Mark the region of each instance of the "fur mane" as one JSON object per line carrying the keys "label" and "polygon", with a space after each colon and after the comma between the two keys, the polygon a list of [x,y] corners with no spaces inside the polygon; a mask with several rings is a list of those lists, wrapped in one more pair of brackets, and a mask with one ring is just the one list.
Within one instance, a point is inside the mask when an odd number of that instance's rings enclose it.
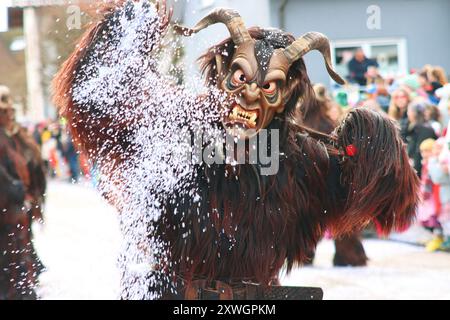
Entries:
{"label": "fur mane", "polygon": [[[109,149],[112,153],[112,159],[118,163],[124,160],[124,155],[125,151],[131,152],[129,140],[129,131],[126,123],[119,123],[110,118],[106,117],[102,118],[96,126],[93,126],[89,112],[80,112],[79,106],[74,104],[72,88],[76,80],[76,75],[87,59],[100,37],[108,34],[107,30],[114,14],[117,13],[117,9],[125,5],[132,0],[114,0],[116,1],[103,2],[91,5],[87,10],[96,22],[92,22],[86,26],[86,30],[77,43],[74,51],[64,63],[52,81],[53,95],[53,102],[58,109],[60,116],[70,119],[70,132],[78,149],[90,158],[94,160],[100,158],[101,156],[97,143],[92,137],[111,143],[110,139],[101,128],[112,127],[118,132],[118,140],[123,142],[115,148]],[[162,34],[167,31],[172,14],[171,9],[168,12],[164,1],[156,3],[156,9],[159,16],[160,25],[158,31]]]}
{"label": "fur mane", "polygon": [[[229,281],[245,279],[267,285],[287,262],[287,270],[304,262],[327,228],[337,236],[363,227],[375,219],[383,232],[405,227],[413,219],[419,181],[409,165],[405,149],[394,123],[385,117],[363,108],[355,108],[330,136],[303,126],[303,116],[317,107],[317,101],[302,58],[289,68],[284,112],[275,117],[267,129],[280,129],[280,171],[269,177],[260,175],[254,165],[246,164],[233,168],[228,165],[215,165],[200,167],[194,183],[200,194],[200,201],[195,201],[190,195],[174,194],[157,224],[158,235],[170,245],[170,260],[161,262],[161,267],[187,279],[206,278]],[[74,104],[71,91],[78,70],[88,58],[97,37],[105,31],[112,7],[105,7],[102,20],[90,26],[78,45],[77,49],[63,66],[54,81],[55,101],[62,115],[68,118],[74,141],[92,158],[100,157],[99,144],[122,160],[130,156],[129,139],[133,132],[122,123],[123,118],[107,115],[96,121],[91,120],[96,108],[82,108]],[[208,85],[217,85],[218,74],[215,55],[223,51],[224,70],[228,69],[234,52],[233,41],[229,38],[210,48],[200,59],[201,68]],[[249,28],[250,35],[255,39],[270,42],[264,29]],[[350,157],[345,154],[346,148],[351,144],[358,152]],[[105,129],[111,130],[118,135],[109,141]],[[278,35],[293,41],[294,37],[278,31]]]}

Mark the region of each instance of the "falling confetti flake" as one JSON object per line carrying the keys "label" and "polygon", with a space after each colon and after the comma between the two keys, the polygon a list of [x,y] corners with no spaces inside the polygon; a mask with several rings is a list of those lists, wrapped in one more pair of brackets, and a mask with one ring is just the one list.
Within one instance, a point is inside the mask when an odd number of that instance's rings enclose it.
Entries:
{"label": "falling confetti flake", "polygon": [[[173,85],[173,79],[158,72],[158,62],[163,58],[159,47],[162,37],[160,30],[162,21],[154,6],[147,1],[127,2],[111,15],[96,42],[89,48],[81,66],[76,75],[72,91],[74,103],[79,107],[78,112],[89,114],[89,124],[95,126],[109,118],[110,124],[102,133],[105,138],[94,162],[101,168],[102,177],[99,189],[120,210],[120,221],[125,244],[120,257],[120,266],[122,274],[122,288],[121,297],[125,299],[154,299],[160,296],[159,288],[171,285],[167,274],[157,269],[157,265],[169,265],[167,254],[167,244],[156,235],[156,223],[161,217],[164,206],[173,194],[184,194],[199,201],[200,197],[191,183],[195,177],[194,163],[185,156],[193,150],[187,139],[195,131],[208,132],[211,137],[222,134],[216,125],[220,118],[219,107],[226,99],[217,89],[209,88],[210,93],[204,98],[200,98],[190,88]],[[129,143],[122,161],[117,161],[115,146],[125,139]]]}

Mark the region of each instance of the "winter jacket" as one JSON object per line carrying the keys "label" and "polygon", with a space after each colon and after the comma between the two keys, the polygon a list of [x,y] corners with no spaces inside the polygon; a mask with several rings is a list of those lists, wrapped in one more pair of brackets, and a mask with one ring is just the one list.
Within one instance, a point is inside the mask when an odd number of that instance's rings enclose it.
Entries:
{"label": "winter jacket", "polygon": [[420,151],[420,144],[425,140],[429,138],[437,139],[436,135],[433,128],[427,124],[417,124],[413,126],[409,126],[403,134],[408,146],[408,154],[410,158],[414,160],[414,167],[416,170],[419,177],[421,177],[422,161],[422,157]]}

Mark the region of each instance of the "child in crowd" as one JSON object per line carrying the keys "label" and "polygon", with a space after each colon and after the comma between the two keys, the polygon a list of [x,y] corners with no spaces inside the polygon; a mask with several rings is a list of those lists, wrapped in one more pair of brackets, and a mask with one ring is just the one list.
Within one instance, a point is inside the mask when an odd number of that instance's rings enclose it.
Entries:
{"label": "child in crowd", "polygon": [[435,144],[433,154],[428,161],[428,169],[429,175],[433,183],[439,185],[440,211],[438,215],[438,222],[442,229],[435,233],[435,237],[427,248],[430,252],[438,249],[445,250],[450,250],[450,184],[449,165],[450,155],[448,141],[441,137]]}
{"label": "child in crowd", "polygon": [[433,139],[425,139],[420,145],[420,151],[423,159],[422,162],[421,189],[421,194],[422,200],[418,210],[418,221],[427,229],[433,232],[434,236],[433,239],[426,244],[427,251],[433,251],[438,250],[443,241],[440,230],[440,226],[438,220],[438,216],[440,212],[439,185],[432,181],[429,172],[430,161],[436,151],[436,141]]}

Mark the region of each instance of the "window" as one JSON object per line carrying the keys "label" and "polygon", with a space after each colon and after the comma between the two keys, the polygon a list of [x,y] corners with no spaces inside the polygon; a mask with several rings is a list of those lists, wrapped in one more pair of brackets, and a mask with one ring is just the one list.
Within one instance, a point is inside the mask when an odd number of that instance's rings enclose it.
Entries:
{"label": "window", "polygon": [[377,61],[379,65],[378,70],[381,76],[385,77],[392,77],[407,73],[408,69],[407,65],[406,40],[401,38],[393,38],[389,39],[372,39],[350,40],[344,40],[334,41],[332,44],[332,58],[337,72],[341,75],[345,77],[348,75],[347,63],[353,58],[354,53],[358,48],[362,48],[366,56]]}

